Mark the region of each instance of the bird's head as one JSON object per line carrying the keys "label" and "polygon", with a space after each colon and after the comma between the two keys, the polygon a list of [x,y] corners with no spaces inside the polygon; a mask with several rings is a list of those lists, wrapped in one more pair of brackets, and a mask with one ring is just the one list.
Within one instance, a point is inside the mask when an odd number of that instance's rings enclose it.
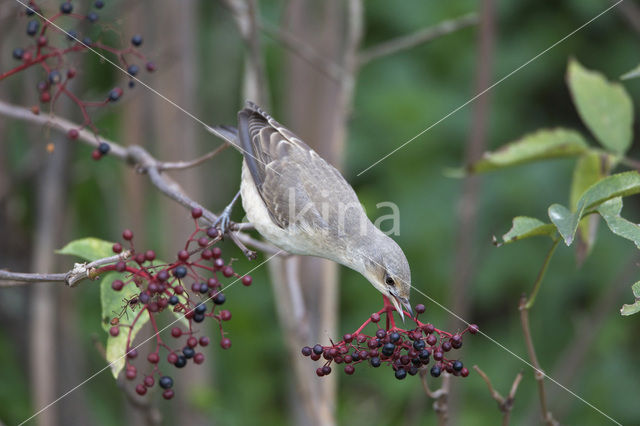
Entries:
{"label": "bird's head", "polygon": [[395,241],[386,235],[382,235],[377,244],[370,246],[366,257],[365,266],[363,274],[371,283],[377,289],[392,302],[404,321],[403,309],[406,310],[413,316],[413,312],[409,301],[411,285],[411,274],[408,262],[402,250]]}

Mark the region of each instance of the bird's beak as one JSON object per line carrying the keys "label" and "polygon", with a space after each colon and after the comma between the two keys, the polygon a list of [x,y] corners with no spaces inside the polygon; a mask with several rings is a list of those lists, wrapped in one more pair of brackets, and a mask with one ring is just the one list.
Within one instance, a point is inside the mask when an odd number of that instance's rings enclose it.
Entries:
{"label": "bird's beak", "polygon": [[[415,317],[411,306],[407,298],[403,298],[396,295],[390,292],[391,298],[390,298],[396,310],[400,315],[404,323],[404,310],[408,311],[412,318]],[[403,305],[404,309],[401,307]]]}

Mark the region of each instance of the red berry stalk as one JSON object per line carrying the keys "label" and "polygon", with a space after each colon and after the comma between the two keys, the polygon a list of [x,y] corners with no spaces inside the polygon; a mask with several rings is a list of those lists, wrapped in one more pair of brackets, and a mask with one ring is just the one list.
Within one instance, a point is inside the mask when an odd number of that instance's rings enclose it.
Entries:
{"label": "red berry stalk", "polygon": [[[167,361],[179,370],[189,363],[202,364],[206,358],[198,349],[211,343],[209,337],[200,335],[199,324],[208,319],[217,320],[220,337],[220,346],[224,349],[231,348],[231,340],[225,336],[223,325],[233,317],[230,311],[221,309],[227,298],[222,292],[223,280],[233,278],[240,279],[244,286],[251,286],[252,278],[248,275],[241,276],[233,270],[232,261],[225,262],[220,248],[215,246],[222,238],[217,228],[201,228],[197,221],[202,215],[201,209],[193,209],[192,214],[195,224],[195,229],[173,263],[159,265],[153,263],[156,256],[153,250],[136,251],[133,242],[133,233],[126,229],[122,235],[132,254],[129,261],[101,267],[96,273],[111,271],[121,272],[123,278],[112,281],[112,290],[119,292],[127,286],[134,286],[136,290],[133,298],[125,299],[123,310],[111,320],[110,335],[116,337],[122,332],[127,332],[125,377],[134,381],[139,375],[138,368],[144,369],[141,382],[136,387],[137,394],[144,395],[150,387],[154,386],[157,376],[159,385],[164,389],[163,398],[168,399],[173,397],[173,379],[161,371],[159,364],[161,356],[166,356]],[[147,314],[156,336],[154,351],[147,356],[145,367],[137,367],[132,363],[138,356],[137,350],[132,347],[132,330],[143,315]],[[170,332],[171,340],[166,340],[158,327],[156,316],[167,309],[183,315],[187,322],[171,328]],[[136,313],[133,320],[126,325],[121,319],[130,310]],[[115,253],[123,252],[123,244],[117,243],[112,246]]]}
{"label": "red berry stalk", "polygon": [[[42,79],[35,84],[41,106],[48,105],[53,113],[57,101],[62,97],[68,98],[79,108],[84,120],[79,128],[69,130],[68,137],[75,140],[78,136],[78,130],[88,127],[93,131],[98,141],[99,130],[93,122],[89,113],[90,108],[103,107],[120,99],[124,91],[118,86],[110,90],[106,97],[97,101],[85,101],[68,88],[69,83],[77,74],[76,68],[71,65],[73,54],[94,50],[102,55],[112,57],[122,68],[127,70],[130,79],[128,84],[130,88],[134,87],[133,79],[140,71],[139,63],[144,63],[147,71],[152,72],[156,68],[138,49],[144,39],[139,35],[134,35],[131,39],[131,46],[120,49],[102,43],[99,34],[96,41],[87,35],[93,32],[99,17],[98,11],[104,7],[105,2],[101,0],[93,1],[92,7],[84,13],[76,10],[77,4],[67,1],[60,3],[58,12],[48,13],[34,1],[30,1],[27,8],[22,13],[26,20],[26,29],[27,41],[20,47],[13,49],[13,56],[20,64],[0,74],[0,81],[34,66],[41,68]],[[98,159],[109,152],[109,145],[102,142],[92,155],[94,159]],[[35,115],[40,113],[40,106],[35,106],[31,108]]]}
{"label": "red berry stalk", "polygon": [[[403,379],[408,375],[415,375],[434,359],[430,372],[432,376],[438,377],[445,371],[456,376],[468,377],[469,371],[460,361],[444,355],[463,346],[463,335],[467,333],[476,334],[479,330],[477,325],[472,324],[461,332],[454,334],[434,328],[433,324],[421,322],[417,317],[425,311],[425,306],[420,304],[415,307],[416,317],[411,319],[415,324],[415,328],[405,329],[396,326],[394,315],[395,307],[384,296],[384,307],[371,315],[355,332],[344,335],[342,340],[329,346],[316,345],[312,348],[307,346],[302,349],[302,354],[316,361],[324,357],[325,363],[315,371],[321,377],[332,373],[331,364],[345,364],[344,370],[349,376],[355,372],[355,365],[366,363],[375,368],[385,363],[393,368],[396,379]],[[373,335],[364,334],[363,330],[372,323],[378,328]],[[380,326],[383,316],[386,317],[385,327]]]}

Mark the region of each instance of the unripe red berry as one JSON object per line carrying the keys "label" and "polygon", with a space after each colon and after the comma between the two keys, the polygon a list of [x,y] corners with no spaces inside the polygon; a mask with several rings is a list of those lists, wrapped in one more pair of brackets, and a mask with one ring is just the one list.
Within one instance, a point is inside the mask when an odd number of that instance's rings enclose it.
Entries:
{"label": "unripe red berry", "polygon": [[74,140],[78,138],[79,134],[79,133],[77,129],[76,129],[73,128],[68,130],[67,135],[69,139]]}
{"label": "unripe red berry", "polygon": [[345,343],[349,343],[353,340],[353,336],[350,334],[345,334],[343,337],[343,339]]}
{"label": "unripe red berry", "polygon": [[111,285],[112,289],[116,291],[121,291],[124,286],[124,282],[120,280],[114,280]]}
{"label": "unripe red berry", "polygon": [[202,247],[206,247],[209,242],[209,241],[206,237],[202,237],[197,240],[199,246]]}
{"label": "unripe red berry", "polygon": [[229,321],[232,317],[232,315],[230,311],[226,310],[222,310],[220,313],[220,318],[224,321]]}
{"label": "unripe red berry", "polygon": [[205,358],[204,354],[199,352],[194,355],[194,362],[197,364],[201,364],[204,362]]}
{"label": "unripe red berry", "polygon": [[171,329],[171,335],[175,338],[177,338],[181,336],[182,334],[181,328],[175,327]]}
{"label": "unripe red berry", "polygon": [[145,395],[147,391],[147,388],[142,384],[138,384],[135,389],[136,393],[142,396],[143,395]]}
{"label": "unripe red berry", "polygon": [[323,369],[320,367],[321,368],[317,368],[316,373],[318,377],[323,377],[324,375]]}
{"label": "unripe red berry", "polygon": [[138,355],[138,353],[137,349],[133,348],[134,349],[130,349],[127,353],[127,358],[131,359],[135,359]]}
{"label": "unripe red berry", "polygon": [[148,261],[152,261],[155,259],[156,255],[154,251],[152,250],[147,250],[144,255],[146,260]]}
{"label": "unripe red berry", "polygon": [[183,262],[189,259],[190,256],[188,251],[184,250],[180,250],[178,253],[178,256],[179,260],[183,261]]}
{"label": "unripe red berry", "polygon": [[48,40],[46,36],[42,35],[38,37],[37,41],[37,45],[40,47],[46,46],[48,42]]}
{"label": "unripe red berry", "polygon": [[178,359],[178,355],[172,352],[173,353],[168,354],[167,359],[167,361],[171,364],[175,364],[175,363]]}
{"label": "unripe red berry", "polygon": [[479,328],[478,325],[474,324],[470,324],[472,325],[469,325],[468,330],[470,333],[475,335],[476,334],[479,332]]}
{"label": "unripe red berry", "polygon": [[[224,266],[224,260],[220,258],[216,258],[216,259],[214,262],[214,268],[218,270],[223,268]],[[214,256],[215,258],[215,254],[214,252]]]}
{"label": "unripe red berry", "polygon": [[210,341],[208,337],[204,336],[202,336],[199,340],[199,344],[204,347],[208,345]]}
{"label": "unripe red berry", "polygon": [[123,239],[127,240],[131,240],[133,237],[133,232],[129,229],[125,229],[122,234]]}
{"label": "unripe red berry", "polygon": [[206,249],[202,251],[201,256],[203,259],[208,260],[212,258],[213,257],[213,253],[210,249]]}
{"label": "unripe red berry", "polygon": [[460,370],[460,375],[463,377],[467,377],[469,375],[469,371],[468,368],[464,367]]}
{"label": "unripe red berry", "polygon": [[152,62],[147,62],[145,65],[146,68],[148,72],[154,72],[156,69],[156,65]]}
{"label": "unripe red berry", "polygon": [[426,338],[426,343],[431,346],[433,346],[437,343],[437,339],[435,335],[431,334]]}
{"label": "unripe red berry", "polygon": [[196,207],[191,210],[191,214],[194,219],[200,218],[202,216],[203,212],[202,208]]}
{"label": "unripe red berry", "polygon": [[133,366],[128,366],[125,372],[125,375],[127,379],[131,380],[135,379],[137,375],[137,371],[135,367]]}
{"label": "unripe red berry", "polygon": [[153,364],[157,364],[159,361],[159,355],[156,353],[149,353],[147,357],[148,362],[152,363]]}
{"label": "unripe red berry", "polygon": [[198,339],[196,337],[192,336],[190,337],[189,337],[187,341],[187,345],[192,348],[196,347],[198,343]]}
{"label": "unripe red berry", "polygon": [[102,155],[99,150],[95,149],[96,150],[93,150],[91,155],[93,160],[100,160],[102,157]]}
{"label": "unripe red berry", "polygon": [[220,343],[221,347],[224,349],[229,349],[231,346],[231,340],[228,338],[223,338]]}
{"label": "unripe red berry", "polygon": [[355,369],[352,365],[346,365],[344,368],[345,373],[348,375],[352,375],[354,373]]}
{"label": "unripe red berry", "polygon": [[217,259],[221,257],[222,253],[222,251],[219,247],[215,247],[212,249],[213,257]]}
{"label": "unripe red berry", "polygon": [[126,269],[126,263],[123,261],[118,261],[120,262],[116,263],[116,271],[120,272],[124,272]]}
{"label": "unripe red berry", "polygon": [[250,275],[246,275],[242,277],[242,284],[245,286],[250,286],[252,283],[252,278]]}
{"label": "unripe red berry", "polygon": [[42,92],[40,96],[40,101],[43,103],[47,103],[51,100],[51,96],[49,92]]}
{"label": "unripe red berry", "polygon": [[144,379],[144,384],[148,389],[148,387],[152,387],[154,385],[155,381],[153,377],[153,376],[149,375],[151,376],[146,376]]}
{"label": "unripe red berry", "polygon": [[135,262],[141,265],[146,261],[144,253],[137,253],[134,258]]}
{"label": "unripe red berry", "polygon": [[232,267],[230,266],[225,266],[222,271],[223,275],[228,278],[229,277],[233,276],[234,272]]}
{"label": "unripe red berry", "polygon": [[75,68],[70,68],[67,72],[67,78],[70,79],[74,78],[76,76],[76,72],[77,73]]}
{"label": "unripe red berry", "polygon": [[166,389],[162,394],[163,398],[167,400],[172,399],[174,395],[174,391],[171,389]]}
{"label": "unripe red berry", "polygon": [[110,336],[111,335],[113,337],[117,337],[119,334],[119,327],[115,326],[114,326],[109,329]]}
{"label": "unripe red berry", "polygon": [[372,313],[370,317],[372,322],[376,323],[380,321],[380,315],[377,313]]}

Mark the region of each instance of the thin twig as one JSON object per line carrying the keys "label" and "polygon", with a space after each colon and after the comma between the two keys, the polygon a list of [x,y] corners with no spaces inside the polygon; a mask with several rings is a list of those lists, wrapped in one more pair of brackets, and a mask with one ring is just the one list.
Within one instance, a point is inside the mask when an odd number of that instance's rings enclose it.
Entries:
{"label": "thin twig", "polygon": [[218,154],[223,151],[230,146],[228,143],[225,143],[220,146],[214,150],[200,157],[193,160],[188,161],[170,162],[164,162],[159,165],[158,168],[160,171],[171,170],[179,170],[191,168],[199,165],[214,157]]}
{"label": "thin twig", "polygon": [[470,13],[459,17],[444,21],[432,27],[421,29],[411,34],[399,37],[382,43],[378,45],[367,49],[360,53],[359,58],[359,64],[364,65],[373,60],[400,52],[434,40],[435,39],[451,33],[463,28],[469,27],[478,23],[478,17],[476,13]]}
{"label": "thin twig", "polygon": [[285,48],[316,68],[319,71],[336,82],[340,81],[347,72],[341,66],[331,59],[323,55],[311,46],[300,40],[294,35],[281,28],[263,22],[260,29],[267,35],[279,43]]}
{"label": "thin twig", "polygon": [[97,278],[95,272],[97,267],[122,261],[128,260],[131,256],[131,252],[127,250],[119,254],[112,256],[96,260],[89,263],[76,263],[73,269],[65,273],[53,273],[49,274],[43,273],[22,273],[0,270],[0,286],[4,287],[22,285],[34,282],[63,282],[68,286],[72,287],[76,285],[81,281],[85,279],[93,279]]}
{"label": "thin twig", "polygon": [[[102,138],[85,129],[80,129],[77,140],[93,147],[97,147],[100,142],[107,142],[110,146],[109,155],[124,161],[142,174],[147,174],[154,186],[164,194],[188,209],[199,208],[203,209],[203,221],[209,224],[213,224],[217,218],[215,214],[187,196],[180,186],[167,175],[162,173],[163,162],[157,160],[140,145],[129,145],[125,147],[113,141]],[[45,114],[36,115],[32,113],[30,109],[0,101],[0,114],[9,117],[48,127],[66,134],[71,129],[77,129],[81,127],[70,121],[52,114]],[[240,233],[236,236],[241,242],[269,254],[275,254],[281,251],[271,245],[258,241],[246,234]],[[246,225],[236,229],[249,229]]]}
{"label": "thin twig", "polygon": [[440,388],[434,391],[430,390],[427,381],[427,377],[428,369],[421,369],[420,372],[421,381],[425,394],[430,398],[434,400],[433,404],[433,408],[438,418],[438,426],[446,426],[448,422],[448,397],[450,389],[450,375],[445,372],[442,379],[442,383]]}
{"label": "thin twig", "polygon": [[518,387],[523,377],[523,373],[519,372],[514,380],[507,398],[505,398],[494,388],[490,379],[476,364],[472,367],[481,377],[484,380],[488,387],[492,397],[498,404],[499,409],[503,414],[502,426],[507,426],[510,421],[510,416]]}
{"label": "thin twig", "polygon": [[553,417],[547,406],[544,383],[545,373],[540,369],[540,365],[536,354],[534,345],[530,330],[529,320],[526,295],[522,295],[519,306],[521,323],[530,361],[535,369],[534,376],[535,380],[537,381],[541,412],[543,420],[547,425],[552,426],[558,425],[558,423]]}

